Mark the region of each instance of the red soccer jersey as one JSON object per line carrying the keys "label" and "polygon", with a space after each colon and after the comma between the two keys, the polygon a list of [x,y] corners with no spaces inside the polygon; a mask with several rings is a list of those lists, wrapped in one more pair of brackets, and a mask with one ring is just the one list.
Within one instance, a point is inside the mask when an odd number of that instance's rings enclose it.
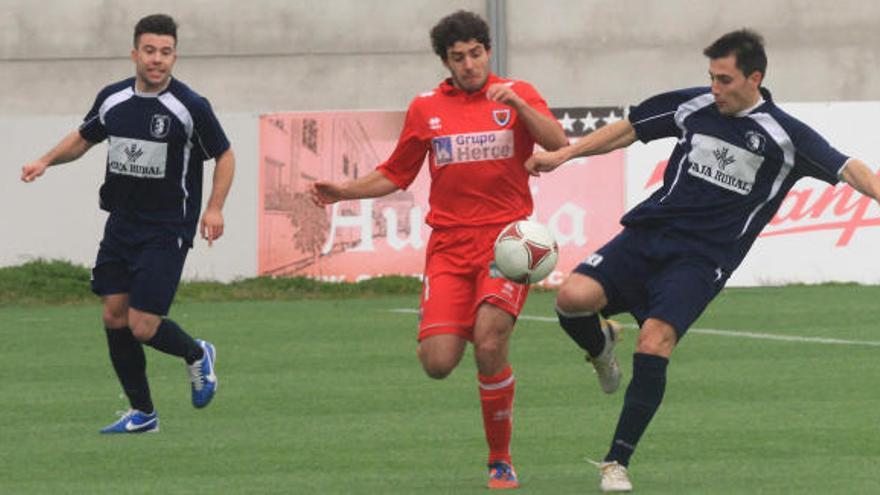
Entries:
{"label": "red soccer jersey", "polygon": [[503,224],[531,215],[533,205],[528,183],[530,177],[522,165],[533,151],[535,141],[512,107],[486,99],[486,88],[495,83],[507,84],[529,105],[542,114],[553,117],[541,95],[529,83],[499,78],[492,73],[481,91],[469,94],[453,86],[447,79],[434,90],[415,97],[408,110],[403,129],[394,151],[387,161],[378,166],[377,170],[403,190],[415,180],[428,153],[431,179],[427,224],[434,228]]}

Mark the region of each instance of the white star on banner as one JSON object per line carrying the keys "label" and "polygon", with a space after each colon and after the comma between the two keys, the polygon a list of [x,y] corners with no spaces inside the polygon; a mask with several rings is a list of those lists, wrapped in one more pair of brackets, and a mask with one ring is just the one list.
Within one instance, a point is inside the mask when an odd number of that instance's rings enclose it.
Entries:
{"label": "white star on banner", "polygon": [[618,121],[622,120],[622,118],[616,115],[614,111],[612,110],[609,114],[609,115],[603,118],[604,124],[607,125],[611,124]]}
{"label": "white star on banner", "polygon": [[570,117],[568,112],[565,112],[562,118],[557,120],[562,126],[565,131],[574,132],[573,124],[577,120]]}
{"label": "white star on banner", "polygon": [[584,128],[584,132],[588,131],[592,131],[596,130],[596,125],[599,120],[600,119],[593,117],[592,112],[588,112],[584,118],[578,119],[582,124]]}

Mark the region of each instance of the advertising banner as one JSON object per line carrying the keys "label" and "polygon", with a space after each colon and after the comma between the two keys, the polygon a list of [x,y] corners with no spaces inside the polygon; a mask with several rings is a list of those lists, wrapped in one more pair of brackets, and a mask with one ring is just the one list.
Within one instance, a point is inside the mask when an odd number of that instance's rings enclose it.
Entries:
{"label": "advertising banner", "polygon": [[[260,214],[258,270],[259,275],[306,276],[335,281],[355,281],[379,275],[398,274],[420,277],[423,266],[425,245],[431,229],[424,225],[430,175],[425,169],[410,188],[382,198],[343,202],[323,209],[313,205],[306,194],[308,184],[317,179],[344,181],[369,173],[391,153],[402,126],[404,112],[323,112],[274,114],[261,117],[260,146]],[[876,248],[880,243],[880,207],[842,182],[834,186],[806,178],[796,184],[727,285],[747,286],[836,281],[880,284]],[[674,139],[635,144],[624,151],[573,161],[530,182],[535,202],[534,218],[550,227],[560,244],[560,262],[544,285],[557,286],[571,269],[620,230],[619,217],[659,187]],[[783,108],[818,131],[842,152],[862,159],[870,165],[880,164],[880,144],[872,134],[875,116],[880,114],[879,102],[783,104]],[[606,124],[627,116],[625,108],[592,108],[558,108],[552,111],[572,141]]]}
{"label": "advertising banner", "polygon": [[[263,115],[260,120],[260,184],[258,274],[272,276],[307,276],[330,281],[357,281],[376,276],[394,274],[420,277],[423,269],[425,246],[431,230],[423,223],[427,210],[430,177],[426,167],[408,189],[380,198],[341,202],[325,208],[314,206],[308,195],[308,185],[316,180],[344,181],[356,179],[370,172],[392,152],[403,124],[404,112],[319,112]],[[558,285],[566,274],[591,252],[619,231],[618,221],[624,209],[624,151],[605,156],[573,161],[551,173],[532,180],[531,187],[535,202],[534,218],[550,227],[560,245],[560,258],[556,270],[543,284]],[[574,140],[623,116],[621,108],[568,108],[553,110],[570,139]]]}

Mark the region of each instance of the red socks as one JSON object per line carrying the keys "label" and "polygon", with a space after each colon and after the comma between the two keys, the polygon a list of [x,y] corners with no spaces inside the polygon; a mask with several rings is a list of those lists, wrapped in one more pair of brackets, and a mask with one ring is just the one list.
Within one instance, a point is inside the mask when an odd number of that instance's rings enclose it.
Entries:
{"label": "red socks", "polygon": [[510,445],[512,426],[512,411],[515,388],[515,379],[512,368],[508,365],[503,371],[493,376],[485,376],[478,373],[479,387],[485,432],[489,450],[489,463],[500,461],[511,463],[510,450]]}

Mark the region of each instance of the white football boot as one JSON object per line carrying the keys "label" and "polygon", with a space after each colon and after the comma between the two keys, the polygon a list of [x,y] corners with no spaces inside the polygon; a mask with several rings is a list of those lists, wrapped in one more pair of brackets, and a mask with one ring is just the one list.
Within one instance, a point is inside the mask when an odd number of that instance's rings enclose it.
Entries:
{"label": "white football boot", "polygon": [[627,468],[615,461],[611,462],[603,462],[598,465],[601,475],[600,489],[604,492],[631,492],[633,487],[631,482],[628,477]]}
{"label": "white football boot", "polygon": [[616,391],[619,387],[622,375],[619,364],[613,352],[613,348],[622,337],[623,328],[621,324],[612,320],[605,320],[602,325],[601,329],[605,336],[605,344],[601,353],[595,357],[591,357],[588,353],[586,356],[586,361],[592,364],[599,380],[600,386],[605,393],[610,394]]}

